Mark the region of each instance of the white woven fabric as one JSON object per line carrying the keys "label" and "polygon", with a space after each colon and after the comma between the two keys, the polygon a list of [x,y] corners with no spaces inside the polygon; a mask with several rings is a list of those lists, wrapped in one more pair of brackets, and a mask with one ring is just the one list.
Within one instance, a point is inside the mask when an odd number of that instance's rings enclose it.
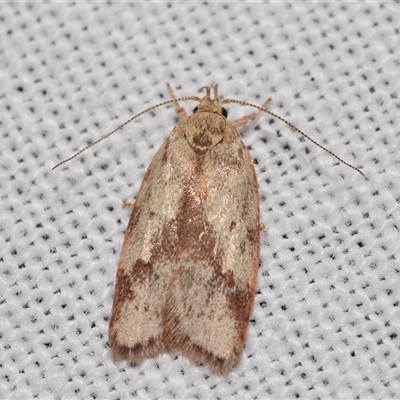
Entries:
{"label": "white woven fabric", "polygon": [[[10,3],[0,3],[0,138],[0,241],[0,398],[109,399],[127,398],[154,399],[245,399],[400,398],[399,276],[400,264],[399,66],[400,62],[399,5],[394,3],[284,3],[241,2],[103,3]],[[240,130],[256,162],[260,190],[262,218],[269,231],[262,234],[262,251],[256,298],[243,357],[236,369],[228,376],[215,376],[206,367],[193,365],[179,355],[166,354],[133,367],[115,362],[110,357],[107,334],[117,264],[130,209],[120,209],[122,203],[135,197],[149,162],[178,119],[168,106],[146,115],[59,169],[51,171],[52,166],[145,108],[168,98],[165,82],[171,82],[179,96],[194,95],[201,86],[219,83],[221,97],[231,97],[259,104],[272,95],[270,110],[289,120],[348,162],[362,167],[366,179],[298,135],[287,126],[265,114]],[[234,104],[228,108],[232,120],[253,111]],[[191,111],[196,104],[188,101],[186,108]]]}

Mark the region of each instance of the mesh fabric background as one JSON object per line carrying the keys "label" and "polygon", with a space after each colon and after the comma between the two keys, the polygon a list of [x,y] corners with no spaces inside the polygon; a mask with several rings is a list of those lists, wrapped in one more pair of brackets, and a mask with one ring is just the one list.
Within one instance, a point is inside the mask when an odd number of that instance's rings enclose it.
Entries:
{"label": "mesh fabric background", "polygon": [[[0,241],[0,398],[115,399],[120,398],[239,399],[293,398],[400,398],[399,325],[400,222],[399,109],[399,5],[394,3],[268,3],[230,2],[149,3],[1,3],[0,8],[0,138]],[[150,105],[168,99],[165,82],[171,82],[179,96],[194,95],[201,86],[219,83],[221,97],[231,97],[259,104],[272,95],[270,110],[288,119],[345,160],[362,168],[366,179],[294,133],[290,128],[266,115],[239,130],[255,161],[260,187],[262,220],[269,228],[263,235],[257,292],[243,357],[236,369],[227,376],[217,376],[203,366],[194,365],[176,354],[165,354],[134,367],[111,360],[107,337],[116,267],[130,211],[119,206],[136,195],[149,162],[178,119],[171,106],[149,113],[76,159],[51,172],[54,165]],[[228,107],[231,120],[253,111],[233,104]],[[195,103],[184,104],[191,111]]]}

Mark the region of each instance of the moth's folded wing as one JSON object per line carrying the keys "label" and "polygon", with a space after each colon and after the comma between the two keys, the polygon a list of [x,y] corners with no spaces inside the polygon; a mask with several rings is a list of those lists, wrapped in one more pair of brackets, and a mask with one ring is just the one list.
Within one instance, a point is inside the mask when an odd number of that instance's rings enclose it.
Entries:
{"label": "moth's folded wing", "polygon": [[259,257],[259,206],[258,187],[252,160],[246,148],[241,142],[237,142],[227,157],[222,145],[215,146],[224,154],[214,153],[212,160],[204,160],[200,178],[192,177],[191,182],[198,182],[198,186],[192,184],[185,195],[186,201],[179,212],[182,222],[182,228],[178,230],[178,263],[167,298],[167,303],[163,315],[165,338],[168,348],[183,352],[189,359],[207,364],[217,373],[227,373],[236,365],[242,353],[254,296]]}
{"label": "moth's folded wing", "polygon": [[[122,252],[118,266],[112,314],[109,331],[109,339],[114,358],[122,358],[132,361],[139,361],[144,358],[155,356],[165,350],[165,345],[163,341],[162,310],[165,305],[168,289],[171,283],[172,265],[169,242],[173,242],[172,220],[177,211],[174,207],[179,204],[179,188],[180,182],[171,173],[171,166],[164,156],[169,143],[168,138],[152,160],[134,204],[133,211],[125,235]],[[165,233],[168,226],[169,233]]]}

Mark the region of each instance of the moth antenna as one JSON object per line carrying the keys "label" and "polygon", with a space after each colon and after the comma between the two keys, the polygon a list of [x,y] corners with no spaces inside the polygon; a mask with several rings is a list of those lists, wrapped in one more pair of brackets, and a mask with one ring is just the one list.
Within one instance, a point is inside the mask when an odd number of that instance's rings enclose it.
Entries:
{"label": "moth antenna", "polygon": [[226,99],[222,100],[221,104],[234,103],[252,107],[260,110],[287,124],[290,128],[300,134],[308,140],[335,158],[340,162],[349,167],[353,169],[359,173],[363,176],[365,176],[363,172],[359,169],[351,164],[347,162],[338,156],[330,150],[319,143],[303,132],[298,128],[290,122],[276,114],[268,110],[266,110],[259,106],[246,102],[238,100],[232,99]]}
{"label": "moth antenna", "polygon": [[166,105],[179,101],[192,100],[200,102],[202,100],[196,96],[189,96],[187,97],[180,97],[182,98],[168,100],[155,105],[148,108],[135,115],[123,123],[113,130],[82,149],[78,151],[70,157],[60,162],[53,167],[52,170],[69,161],[70,161],[91,147],[97,144],[110,136],[127,125],[131,122],[144,114],[157,108]]}

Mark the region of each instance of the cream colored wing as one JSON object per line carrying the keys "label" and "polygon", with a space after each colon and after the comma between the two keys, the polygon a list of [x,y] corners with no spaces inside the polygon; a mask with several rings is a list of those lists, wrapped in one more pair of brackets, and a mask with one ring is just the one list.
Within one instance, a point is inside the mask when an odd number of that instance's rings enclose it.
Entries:
{"label": "cream colored wing", "polygon": [[136,361],[155,355],[167,349],[181,352],[191,360],[207,363],[215,372],[226,373],[237,363],[242,351],[253,301],[259,258],[259,203],[256,176],[250,154],[242,142],[236,129],[222,116],[211,115],[207,118],[195,114],[178,125],[156,154],[146,174],[135,204],[125,237],[121,258],[118,268],[112,319],[110,325],[110,341],[114,356]]}

